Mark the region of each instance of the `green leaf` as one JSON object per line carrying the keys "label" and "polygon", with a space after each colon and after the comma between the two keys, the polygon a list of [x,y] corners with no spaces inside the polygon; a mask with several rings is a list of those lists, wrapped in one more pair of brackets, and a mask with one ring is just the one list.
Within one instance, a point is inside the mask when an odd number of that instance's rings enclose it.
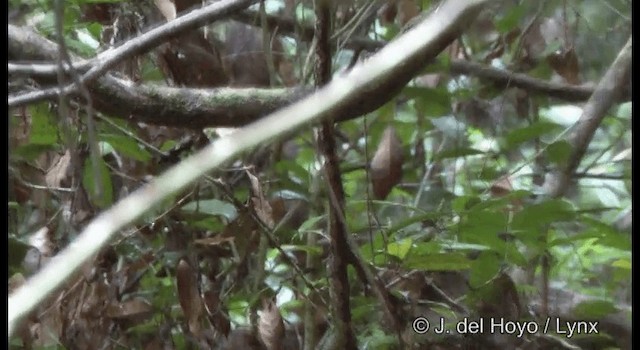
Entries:
{"label": "green leaf", "polygon": [[609,188],[605,187],[599,187],[591,189],[592,190],[604,206],[611,207],[619,208],[621,206],[621,202],[617,194]]}
{"label": "green leaf", "polygon": [[162,72],[154,63],[147,59],[142,62],[141,67],[141,72],[142,80],[146,82],[151,81],[161,81],[164,79],[164,75]]}
{"label": "green leaf", "polygon": [[473,210],[469,212],[466,222],[463,224],[472,228],[487,228],[491,230],[494,230],[496,234],[506,229],[507,219],[506,213],[500,211],[478,210]]}
{"label": "green leaf", "polygon": [[415,109],[408,105],[404,108],[397,108],[394,122],[395,121],[396,132],[401,140],[409,140],[406,136],[409,133],[415,131],[418,116]]}
{"label": "green leaf", "polygon": [[501,262],[498,258],[495,252],[484,251],[486,252],[481,252],[478,258],[472,262],[469,279],[469,283],[472,288],[476,288],[481,286],[491,279],[494,278],[500,269]]}
{"label": "green leaf", "polygon": [[98,137],[103,141],[106,142],[112,147],[119,153],[127,157],[146,163],[152,158],[150,154],[144,149],[139,146],[137,142],[128,136],[112,134],[102,134]]}
{"label": "green leaf", "polygon": [[46,35],[50,35],[54,33],[55,31],[55,18],[53,12],[49,12],[45,13],[41,20],[37,23],[37,27],[39,31]]}
{"label": "green leaf", "polygon": [[164,142],[163,143],[160,148],[160,150],[164,152],[172,150],[177,144],[178,143],[174,140],[168,140]]}
{"label": "green leaf", "polygon": [[[91,201],[100,208],[105,208],[109,206],[113,203],[113,192],[112,181],[110,173],[106,163],[102,158],[97,158],[98,171],[100,172],[100,176],[94,174],[92,159],[88,158],[84,163],[83,172],[83,184]],[[102,192],[100,196],[96,193],[97,187],[97,183],[95,182],[99,177],[102,181],[101,188]]]}
{"label": "green leaf", "polygon": [[85,43],[81,41],[74,38],[69,37],[65,37],[65,41],[70,49],[75,52],[81,56],[86,57],[95,55],[96,49]]}
{"label": "green leaf", "polygon": [[99,41],[101,36],[102,30],[102,26],[100,23],[92,22],[94,23],[89,23],[86,27],[87,31],[91,34],[94,39]]}
{"label": "green leaf", "polygon": [[387,251],[389,255],[395,256],[402,260],[403,260],[411,249],[413,241],[408,238],[399,241],[390,243],[387,247]]}
{"label": "green leaf", "polygon": [[507,261],[517,265],[521,267],[526,267],[529,263],[523,254],[522,254],[515,244],[505,244],[505,252],[504,254]]}
{"label": "green leaf", "polygon": [[368,317],[370,317],[371,313],[374,312],[377,305],[375,301],[370,298],[358,296],[353,296],[352,316],[353,320],[363,320]]}
{"label": "green leaf", "polygon": [[58,124],[53,121],[53,116],[46,104],[38,104],[29,107],[29,111],[31,115],[31,124],[29,140],[30,144],[45,145],[51,145],[58,142]]}
{"label": "green leaf", "polygon": [[304,222],[302,224],[298,229],[299,232],[303,232],[311,230],[316,224],[318,222],[325,217],[323,216],[325,215],[321,215],[313,217],[312,217],[308,219]]}
{"label": "green leaf", "polygon": [[474,203],[473,207],[471,207],[472,212],[473,211],[502,210],[504,208],[513,201],[521,199],[526,198],[531,195],[531,192],[524,190],[516,190],[511,192],[504,196],[496,198],[492,198],[482,201]]}
{"label": "green leaf", "polygon": [[615,235],[605,235],[600,238],[598,242],[600,244],[607,247],[614,248],[622,250],[631,250],[632,244],[631,240],[631,236],[627,235],[622,235],[618,233]]}
{"label": "green leaf", "polygon": [[185,219],[185,223],[190,227],[201,230],[209,231],[214,232],[219,232],[223,230],[225,226],[221,221],[217,220],[212,220],[210,216],[207,215],[206,217],[201,219],[190,217]]}
{"label": "green leaf", "polygon": [[614,267],[631,271],[632,266],[631,261],[630,259],[620,259],[613,261],[611,264],[612,267]]}
{"label": "green leaf", "polygon": [[547,245],[548,248],[565,245],[574,244],[584,240],[602,237],[600,233],[592,231],[586,231],[588,232],[583,232],[576,235],[572,235],[571,237],[563,237],[552,239]]}
{"label": "green leaf", "polygon": [[544,121],[540,121],[528,126],[510,131],[505,137],[506,148],[511,149],[522,143],[539,137],[543,135],[554,131],[558,129],[559,125],[549,122]]}
{"label": "green leaf", "polygon": [[306,6],[300,5],[296,7],[296,20],[302,22],[306,22],[310,23],[315,22],[316,17],[315,15],[315,11],[311,8],[310,8]]}
{"label": "green leaf", "polygon": [[519,24],[524,15],[526,14],[527,8],[526,6],[513,6],[508,9],[505,15],[495,21],[495,26],[496,30],[503,34],[508,32],[518,27]]}
{"label": "green leaf", "polygon": [[323,250],[322,248],[318,246],[300,245],[282,245],[281,248],[285,251],[303,251],[311,255],[315,255],[318,256],[322,254]]}
{"label": "green leaf", "polygon": [[504,253],[507,243],[498,236],[500,232],[505,232],[507,228],[507,217],[506,213],[499,211],[495,212],[489,211],[473,211],[468,214],[467,218],[459,227],[460,232],[459,237],[463,242],[487,246],[498,252]]}
{"label": "green leaf", "polygon": [[203,213],[216,216],[224,216],[226,219],[231,220],[235,219],[237,215],[237,211],[234,205],[227,202],[216,199],[209,199],[205,200],[194,201],[190,202],[181,207],[181,210],[188,212],[197,213]]}
{"label": "green leaf", "polygon": [[569,158],[572,152],[572,148],[571,144],[564,140],[561,140],[548,145],[545,152],[548,160],[553,163],[561,165],[564,165]]}
{"label": "green leaf", "polygon": [[601,319],[610,314],[619,311],[612,302],[605,300],[592,300],[579,303],[574,309],[574,313],[577,319]]}
{"label": "green leaf", "polygon": [[430,117],[435,117],[448,114],[451,110],[451,94],[444,88],[436,88],[414,87],[407,87],[402,91],[406,96],[415,100],[416,110],[425,116]]}
{"label": "green leaf", "polygon": [[424,271],[452,271],[465,270],[470,268],[471,262],[464,254],[456,253],[439,253],[435,254],[431,254],[426,256],[417,256],[409,255],[403,264],[406,268],[413,269],[418,269]]}
{"label": "green leaf", "polygon": [[442,252],[442,245],[438,242],[418,242],[414,243],[411,252],[411,257],[426,257],[438,253]]}
{"label": "green leaf", "polygon": [[457,197],[453,200],[451,205],[453,211],[459,214],[465,212],[477,204],[481,202],[481,199],[477,196],[464,195],[466,196],[461,196]]}
{"label": "green leaf", "polygon": [[575,215],[575,211],[571,203],[560,199],[544,201],[543,203],[527,206],[521,211],[515,214],[513,220],[512,225],[514,229],[518,229],[537,228],[541,225],[549,224],[554,222],[563,221],[568,221],[574,219]]}

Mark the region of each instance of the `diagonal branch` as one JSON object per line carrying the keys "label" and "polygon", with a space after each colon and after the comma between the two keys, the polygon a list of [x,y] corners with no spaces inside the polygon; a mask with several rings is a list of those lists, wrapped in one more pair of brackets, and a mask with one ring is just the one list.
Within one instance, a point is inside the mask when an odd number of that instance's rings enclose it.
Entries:
{"label": "diagonal branch", "polygon": [[553,174],[545,183],[545,191],[548,196],[554,198],[563,196],[574,173],[582,160],[595,133],[608,111],[624,90],[629,88],[631,75],[632,55],[631,37],[627,42],[618,55],[616,59],[600,81],[592,95],[583,108],[583,113],[573,127],[567,140],[572,147],[572,151],[567,162],[566,166]]}
{"label": "diagonal branch", "polygon": [[[582,160],[593,137],[603,120],[607,112],[623,92],[630,84],[632,57],[631,36],[619,53],[616,59],[598,84],[593,94],[583,108],[583,112],[581,116],[571,129],[567,141],[571,146],[572,150],[565,165],[548,176],[543,186],[544,191],[547,197],[556,198],[563,197],[570,186],[570,182],[574,173]],[[547,315],[549,302],[549,275],[550,265],[549,260],[550,252],[546,249],[541,256],[542,278],[542,305],[543,315]],[[546,242],[549,234],[544,232],[542,240]]]}

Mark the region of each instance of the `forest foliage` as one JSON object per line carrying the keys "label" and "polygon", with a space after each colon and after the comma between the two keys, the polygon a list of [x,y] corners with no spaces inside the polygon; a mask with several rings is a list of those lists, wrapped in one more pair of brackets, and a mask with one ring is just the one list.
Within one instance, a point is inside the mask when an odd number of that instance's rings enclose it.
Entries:
{"label": "forest foliage", "polygon": [[[148,204],[151,209],[119,231],[55,290],[10,329],[10,348],[106,349],[111,348],[168,349],[334,349],[354,338],[359,349],[631,348],[631,202],[630,1],[486,1],[471,21],[452,22],[460,32],[413,72],[411,64],[397,66],[347,108],[338,104],[322,121],[295,128],[280,123],[277,137],[246,150],[160,201]],[[9,1],[9,306],[13,292],[30,290],[30,279],[76,239],[102,213],[172,169],[190,179],[198,165],[187,161],[214,141],[236,140],[252,122],[315,94],[320,66],[331,67],[331,78],[348,80],[351,72],[373,61],[379,52],[424,21],[436,21],[446,3],[465,3],[457,0],[298,1],[93,0]],[[460,331],[461,322],[500,319],[538,326],[540,330],[520,335]],[[168,31],[185,16],[210,6],[221,6],[211,19],[153,41],[135,43],[151,30]],[[579,323],[598,326],[568,337],[567,326]],[[433,325],[428,333],[415,332],[416,320],[427,320]],[[322,31],[328,29],[328,61],[323,56]],[[330,26],[322,28],[323,8],[330,8]],[[450,332],[438,335],[432,330],[441,322]],[[336,229],[347,233],[336,247]],[[129,43],[121,58],[110,55]],[[343,259],[345,280],[336,274]],[[344,314],[332,306],[337,304],[350,308]],[[549,319],[553,327],[541,331]]]}

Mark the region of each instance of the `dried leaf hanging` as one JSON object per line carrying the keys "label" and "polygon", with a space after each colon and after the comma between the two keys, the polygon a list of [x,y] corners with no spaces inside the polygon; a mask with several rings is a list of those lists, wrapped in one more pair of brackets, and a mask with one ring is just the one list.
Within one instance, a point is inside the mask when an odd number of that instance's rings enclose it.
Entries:
{"label": "dried leaf hanging", "polygon": [[258,178],[250,172],[248,170],[247,173],[251,183],[251,188],[253,193],[252,200],[253,206],[256,213],[262,222],[266,224],[270,228],[274,227],[273,211],[271,205],[265,196],[262,187]]}
{"label": "dried leaf hanging", "polygon": [[371,162],[371,166],[370,170],[374,199],[382,199],[386,198],[394,186],[400,182],[402,175],[403,152],[401,143],[393,126],[388,126],[384,132],[375,154]]}
{"label": "dried leaf hanging", "polygon": [[177,267],[176,272],[178,295],[179,301],[188,323],[189,331],[193,334],[198,335],[200,332],[200,318],[203,313],[203,304],[199,292],[197,279],[194,271],[186,260],[181,259]]}
{"label": "dried leaf hanging", "polygon": [[284,324],[279,310],[273,301],[265,303],[264,307],[261,313],[258,328],[258,333],[261,340],[267,349],[268,350],[272,350],[281,349],[282,344],[285,334]]}

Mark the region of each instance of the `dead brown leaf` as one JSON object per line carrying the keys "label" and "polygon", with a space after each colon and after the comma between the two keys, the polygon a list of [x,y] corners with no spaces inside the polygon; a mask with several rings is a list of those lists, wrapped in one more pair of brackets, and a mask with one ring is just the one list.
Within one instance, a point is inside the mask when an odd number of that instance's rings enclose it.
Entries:
{"label": "dead brown leaf", "polygon": [[68,150],[62,155],[56,155],[52,163],[53,164],[46,173],[45,180],[46,185],[50,187],[64,187],[65,181],[71,174],[71,154]]}
{"label": "dead brown leaf", "polygon": [[401,143],[393,126],[388,126],[384,132],[375,154],[371,162],[371,178],[374,197],[377,199],[384,199],[391,192],[392,188],[400,182],[402,176],[403,152]]}
{"label": "dead brown leaf", "polygon": [[400,0],[397,5],[397,14],[396,18],[400,27],[404,27],[410,20],[416,17],[420,14],[420,9],[418,5],[415,0]]}
{"label": "dead brown leaf", "polygon": [[205,292],[203,297],[206,310],[210,321],[214,328],[219,332],[226,337],[228,336],[231,329],[229,320],[225,314],[226,310],[223,310],[223,304],[220,303],[219,297],[219,293],[212,290],[210,290]]}
{"label": "dead brown leaf", "polygon": [[391,24],[394,22],[397,15],[397,7],[395,1],[389,1],[383,5],[378,11],[378,18],[380,21],[381,25],[386,26]]}
{"label": "dead brown leaf", "polygon": [[147,301],[141,298],[137,298],[122,302],[115,302],[110,305],[106,308],[106,315],[111,318],[116,319],[122,320],[129,319],[133,319],[140,320],[141,318],[145,318],[152,315],[153,310],[151,304]]}
{"label": "dead brown leaf", "polygon": [[[493,197],[502,197],[507,195],[514,191],[511,178],[508,176],[503,176],[497,180],[492,184],[490,188],[490,192]],[[505,210],[517,210],[521,209],[523,204],[521,200],[516,198],[511,201],[511,207]]]}
{"label": "dead brown leaf", "polygon": [[497,180],[491,185],[490,190],[492,197],[501,197],[507,195],[513,191],[513,187],[509,176],[503,176]]}
{"label": "dead brown leaf", "polygon": [[265,196],[262,187],[258,178],[247,170],[247,174],[250,180],[253,197],[251,198],[254,209],[261,221],[265,223],[271,230],[274,226],[274,218],[273,211],[271,205]]}
{"label": "dead brown leaf", "polygon": [[201,329],[200,324],[200,318],[203,313],[203,305],[198,288],[198,284],[195,272],[185,259],[181,259],[177,267],[176,272],[178,295],[179,301],[188,323],[189,331],[195,335],[199,335]]}
{"label": "dead brown leaf", "polygon": [[261,340],[268,350],[273,350],[280,349],[285,335],[284,324],[278,308],[272,300],[268,302],[263,303],[263,308],[260,317],[258,328],[258,333]]}
{"label": "dead brown leaf", "polygon": [[582,84],[579,77],[579,64],[577,55],[574,48],[554,53],[547,56],[547,61],[553,70],[565,79],[567,83],[574,85]]}

